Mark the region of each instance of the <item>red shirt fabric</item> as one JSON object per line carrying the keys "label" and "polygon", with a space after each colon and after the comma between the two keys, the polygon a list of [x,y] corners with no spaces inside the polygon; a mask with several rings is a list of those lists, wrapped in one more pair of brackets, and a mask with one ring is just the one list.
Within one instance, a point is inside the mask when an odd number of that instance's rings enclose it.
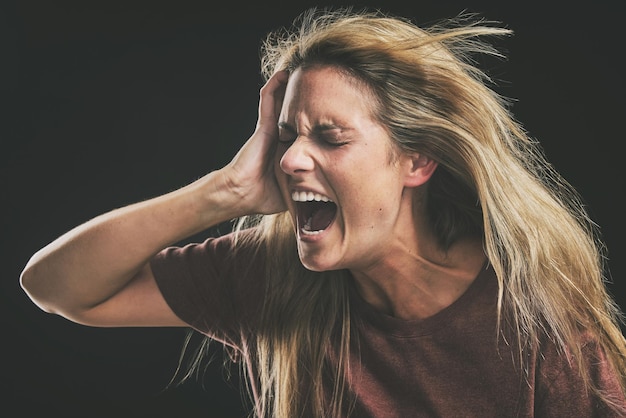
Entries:
{"label": "red shirt fabric", "polygon": [[[482,418],[525,417],[618,417],[586,390],[576,368],[547,337],[537,351],[525,352],[526,372],[520,366],[517,342],[512,333],[497,334],[497,282],[492,268],[485,268],[461,297],[451,305],[435,315],[424,320],[404,320],[385,315],[375,310],[353,289],[350,294],[352,314],[358,335],[358,350],[354,350],[350,362],[349,386],[356,403],[351,416],[361,418],[478,417]],[[232,234],[217,238],[211,238],[202,243],[168,248],[157,254],[151,262],[153,273],[166,301],[177,315],[197,331],[238,350],[246,362],[254,340],[255,320],[259,318],[264,292],[264,260],[251,247],[234,252]],[[590,335],[580,337],[592,379],[621,405],[626,405],[617,374],[609,367],[602,350]],[[248,368],[254,381],[254,366],[248,362]],[[253,380],[251,386],[255,394],[256,384]]]}

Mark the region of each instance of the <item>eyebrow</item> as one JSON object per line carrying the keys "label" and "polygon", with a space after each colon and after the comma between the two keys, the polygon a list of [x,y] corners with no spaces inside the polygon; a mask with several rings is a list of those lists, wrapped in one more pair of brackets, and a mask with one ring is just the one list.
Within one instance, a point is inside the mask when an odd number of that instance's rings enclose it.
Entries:
{"label": "eyebrow", "polygon": [[[314,126],[311,133],[318,134],[326,131],[338,129],[342,131],[349,131],[353,128],[347,128],[339,125],[323,123],[324,124],[319,124]],[[295,128],[287,122],[279,122],[278,127],[286,130],[292,133],[297,133]]]}

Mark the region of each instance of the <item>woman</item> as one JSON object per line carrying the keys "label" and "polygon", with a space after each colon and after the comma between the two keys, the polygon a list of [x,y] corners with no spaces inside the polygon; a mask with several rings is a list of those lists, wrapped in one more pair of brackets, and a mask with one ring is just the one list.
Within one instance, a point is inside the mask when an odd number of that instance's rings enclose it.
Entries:
{"label": "woman", "polygon": [[[342,10],[305,13],[291,32],[277,31],[264,43],[263,68],[267,82],[261,90],[258,124],[252,136],[228,165],[176,191],[102,215],[65,234],[32,256],[21,277],[21,284],[38,307],[91,326],[189,326],[233,349],[246,367],[258,416],[354,416],[358,417],[477,416],[623,416],[626,412],[626,343],[619,327],[620,311],[604,289],[602,245],[574,190],[557,174],[507,110],[505,101],[487,87],[483,74],[471,64],[471,53],[496,53],[478,40],[481,36],[506,35],[509,31],[470,22],[421,30],[408,21],[379,14]],[[240,219],[233,233],[181,248],[167,246],[230,219]]]}

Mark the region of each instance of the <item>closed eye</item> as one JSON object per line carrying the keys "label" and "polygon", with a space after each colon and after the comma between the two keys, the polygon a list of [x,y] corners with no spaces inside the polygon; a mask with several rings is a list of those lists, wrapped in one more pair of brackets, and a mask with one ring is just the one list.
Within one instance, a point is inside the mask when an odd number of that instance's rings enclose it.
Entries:
{"label": "closed eye", "polygon": [[322,124],[315,127],[313,131],[315,135],[323,144],[334,147],[339,147],[348,144],[349,133],[351,129],[340,126],[333,124]]}
{"label": "closed eye", "polygon": [[[340,147],[349,143],[350,141],[346,139],[346,131],[350,131],[350,129],[342,129],[334,125],[318,125],[313,129],[311,133],[318,143],[326,146],[335,147]],[[290,125],[284,122],[278,124],[279,133],[278,136],[278,140],[281,144],[290,145],[297,139],[298,135],[295,129]]]}
{"label": "closed eye", "polygon": [[320,139],[323,143],[325,145],[333,147],[340,147],[347,144],[350,141],[346,141],[339,139],[333,135],[322,135],[321,134]]}
{"label": "closed eye", "polygon": [[278,128],[279,129],[278,134],[278,141],[283,144],[290,144],[294,142],[297,137],[297,134],[293,128],[289,125],[285,123],[279,123]]}

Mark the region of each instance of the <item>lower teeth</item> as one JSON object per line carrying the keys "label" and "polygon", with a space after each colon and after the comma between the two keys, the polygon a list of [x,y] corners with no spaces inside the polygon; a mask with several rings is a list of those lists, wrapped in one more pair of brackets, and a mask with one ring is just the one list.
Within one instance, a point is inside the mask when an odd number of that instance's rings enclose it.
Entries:
{"label": "lower teeth", "polygon": [[313,218],[309,218],[302,228],[303,233],[307,234],[308,235],[315,235],[320,233],[324,230],[311,230],[311,219]]}

